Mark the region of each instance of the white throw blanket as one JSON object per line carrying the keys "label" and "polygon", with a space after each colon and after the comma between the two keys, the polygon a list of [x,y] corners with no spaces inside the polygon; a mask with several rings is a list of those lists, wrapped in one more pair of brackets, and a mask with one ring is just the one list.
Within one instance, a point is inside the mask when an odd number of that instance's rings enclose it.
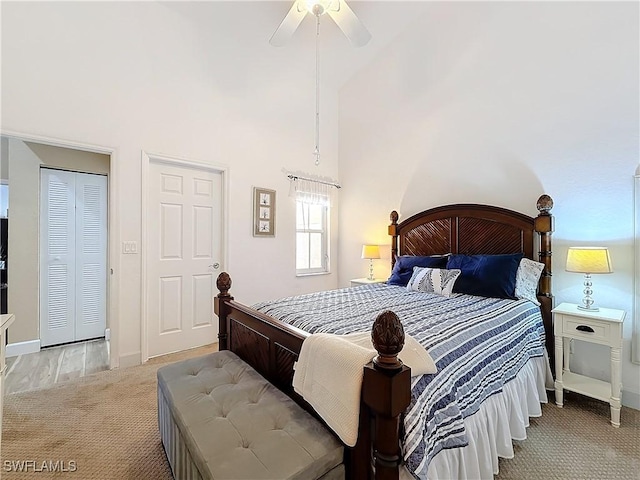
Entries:
{"label": "white throw blanket", "polygon": [[[372,345],[369,333],[359,333],[347,335],[337,335],[320,333],[310,335],[303,343],[298,361],[294,365],[293,387],[316,411],[347,446],[354,446],[357,441],[363,367],[378,354]],[[412,371],[412,376],[437,372],[437,368],[427,351],[412,337],[406,336],[405,345],[399,357]]]}

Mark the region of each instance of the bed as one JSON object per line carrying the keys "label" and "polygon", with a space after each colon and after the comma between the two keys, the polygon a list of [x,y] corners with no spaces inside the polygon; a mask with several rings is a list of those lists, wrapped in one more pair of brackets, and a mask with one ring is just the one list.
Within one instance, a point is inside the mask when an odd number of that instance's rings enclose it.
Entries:
{"label": "bed", "polygon": [[[440,312],[421,333],[411,311],[405,308],[409,302],[405,287],[381,285],[355,287],[336,292],[302,296],[249,307],[238,302],[230,295],[231,279],[227,273],[220,274],[217,282],[220,293],[215,300],[215,309],[220,321],[219,333],[220,349],[230,349],[305,408],[313,409],[292,390],[293,367],[303,342],[312,332],[325,331],[344,333],[373,327],[374,344],[379,354],[375,361],[365,367],[357,444],[344,453],[348,478],[451,477],[486,478],[497,471],[497,456],[512,456],[511,438],[523,439],[529,416],[540,415],[540,402],[546,400],[544,386],[550,369],[545,354],[553,352],[551,320],[551,235],[553,231],[552,199],[544,194],[537,201],[538,217],[532,217],[500,207],[470,204],[448,205],[427,210],[400,222],[397,212],[392,212],[390,226],[392,266],[407,256],[478,255],[506,256],[519,253],[544,265],[536,297],[539,307],[526,300],[499,300],[467,295],[452,295],[461,312],[475,312],[488,307],[507,312],[506,317],[491,325],[485,322],[486,313],[457,315],[465,322],[456,322],[456,314]],[[450,332],[465,324],[463,338],[480,346],[509,338],[515,349],[506,361],[497,361],[493,353],[481,354],[474,350],[454,362],[448,356],[446,343],[426,343],[439,367],[438,374],[412,378],[409,369],[397,360],[398,345],[404,341],[404,330],[399,321],[404,322],[407,332],[423,340],[432,338],[435,332]],[[423,400],[416,391],[424,384],[436,384],[435,377],[451,375],[450,364],[457,362],[475,366],[475,377],[494,379],[454,389],[445,380]],[[438,313],[442,300],[433,295],[430,301],[418,308]],[[346,311],[356,312],[345,325],[335,321],[335,310]],[[302,314],[323,303],[330,310],[315,315],[315,320]],[[352,306],[347,307],[343,295],[351,295]],[[501,370],[494,370],[498,363],[509,365]],[[527,324],[516,333],[514,324]],[[494,349],[503,353],[505,345],[497,345]],[[374,319],[379,309],[387,312]]]}

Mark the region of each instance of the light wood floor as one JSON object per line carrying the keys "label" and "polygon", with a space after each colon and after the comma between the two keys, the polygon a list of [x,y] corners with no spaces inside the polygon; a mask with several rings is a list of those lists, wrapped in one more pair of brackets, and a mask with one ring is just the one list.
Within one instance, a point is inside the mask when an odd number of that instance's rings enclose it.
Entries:
{"label": "light wood floor", "polygon": [[89,341],[44,348],[39,352],[7,358],[7,372],[4,393],[8,394],[36,389],[45,388],[57,383],[91,374],[100,371],[109,369],[109,343],[103,339]]}

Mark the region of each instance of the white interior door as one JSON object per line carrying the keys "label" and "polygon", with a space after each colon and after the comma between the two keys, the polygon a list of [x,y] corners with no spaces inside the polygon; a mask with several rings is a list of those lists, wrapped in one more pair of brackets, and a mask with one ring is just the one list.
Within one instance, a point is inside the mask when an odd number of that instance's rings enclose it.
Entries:
{"label": "white interior door", "polygon": [[42,346],[46,346],[73,341],[75,333],[75,207],[75,173],[48,169],[41,169],[40,233],[40,337]]}
{"label": "white interior door", "polygon": [[76,257],[75,261],[76,269],[76,276],[75,341],[104,336],[106,324],[107,234],[107,177],[102,175],[82,174],[78,173],[76,177],[76,214],[75,233]]}
{"label": "white interior door", "polygon": [[149,357],[187,349],[216,342],[218,328],[213,319],[213,300],[215,280],[220,269],[222,229],[222,176],[220,172],[156,162],[152,158],[149,167],[149,196],[147,216],[147,336]]}
{"label": "white interior door", "polygon": [[42,168],[41,173],[40,229],[40,307],[41,345],[46,346],[104,336],[106,325],[107,207],[107,180],[106,176]]}

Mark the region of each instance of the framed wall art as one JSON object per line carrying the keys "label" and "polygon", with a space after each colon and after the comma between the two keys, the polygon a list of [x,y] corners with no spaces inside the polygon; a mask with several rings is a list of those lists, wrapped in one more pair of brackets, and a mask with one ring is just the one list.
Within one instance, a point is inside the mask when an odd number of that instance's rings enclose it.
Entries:
{"label": "framed wall art", "polygon": [[276,191],[263,188],[254,187],[253,192],[254,201],[253,202],[254,207],[253,216],[253,235],[259,237],[275,237],[275,221]]}

